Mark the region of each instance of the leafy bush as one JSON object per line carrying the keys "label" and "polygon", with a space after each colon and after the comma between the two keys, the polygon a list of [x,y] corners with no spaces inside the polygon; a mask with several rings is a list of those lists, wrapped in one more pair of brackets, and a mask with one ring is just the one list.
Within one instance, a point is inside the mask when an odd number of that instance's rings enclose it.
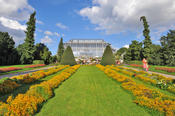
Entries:
{"label": "leafy bush", "polygon": [[107,45],[105,50],[103,56],[102,55],[101,65],[110,65],[115,64],[115,60],[111,47],[108,45]]}
{"label": "leafy bush", "polygon": [[44,64],[44,60],[35,60],[34,59],[33,64]]}
{"label": "leafy bush", "polygon": [[77,64],[75,60],[75,58],[73,54],[72,50],[70,46],[68,46],[65,51],[64,50],[63,56],[61,60],[61,64],[64,65],[72,65],[70,66],[75,65]]}

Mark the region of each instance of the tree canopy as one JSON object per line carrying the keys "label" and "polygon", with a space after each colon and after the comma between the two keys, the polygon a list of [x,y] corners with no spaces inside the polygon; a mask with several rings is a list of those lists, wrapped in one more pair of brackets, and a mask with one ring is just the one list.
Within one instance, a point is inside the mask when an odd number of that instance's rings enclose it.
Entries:
{"label": "tree canopy", "polygon": [[149,60],[151,53],[151,48],[152,42],[150,38],[150,34],[149,36],[150,33],[149,26],[145,16],[143,16],[139,19],[143,21],[144,30],[143,31],[143,35],[145,38],[143,42],[144,47],[143,48],[142,53],[144,58],[148,58],[148,60]]}
{"label": "tree canopy", "polygon": [[0,32],[0,65],[1,65],[17,64],[18,62],[18,56],[17,52],[15,48],[15,43],[13,39],[8,33],[9,32]]}
{"label": "tree canopy", "polygon": [[35,29],[36,17],[35,19],[36,12],[35,12],[31,14],[29,20],[26,24],[27,24],[27,28],[25,32],[26,33],[26,37],[23,44],[23,48],[21,54],[22,52],[20,60],[22,64],[29,64],[33,62],[34,58],[34,56],[33,56],[35,51],[34,46],[35,41],[34,38]]}

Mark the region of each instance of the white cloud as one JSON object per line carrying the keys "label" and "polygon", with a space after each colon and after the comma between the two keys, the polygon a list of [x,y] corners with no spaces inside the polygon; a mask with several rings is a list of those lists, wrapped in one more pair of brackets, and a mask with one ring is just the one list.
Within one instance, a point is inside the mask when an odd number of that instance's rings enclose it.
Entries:
{"label": "white cloud", "polygon": [[24,30],[26,30],[26,25],[23,25],[21,22],[27,21],[30,15],[34,10],[34,8],[28,4],[28,0],[0,0],[0,31],[7,32],[12,36],[13,36],[14,40],[16,44],[17,45],[23,42],[25,38],[25,35]]}
{"label": "white cloud", "polygon": [[129,45],[125,45],[122,47],[129,48]]}
{"label": "white cloud", "polygon": [[67,26],[62,24],[63,23],[57,23],[56,26],[62,29],[68,29],[68,27]]}
{"label": "white cloud", "polygon": [[43,32],[41,29],[37,28],[36,31],[41,32]]}
{"label": "white cloud", "polygon": [[60,37],[60,34],[56,32],[54,32],[54,35],[58,37]]}
{"label": "white cloud", "polygon": [[45,36],[45,37],[41,39],[41,43],[50,44],[53,42],[51,38],[49,36]]}
{"label": "white cloud", "polygon": [[45,35],[53,35],[53,33],[52,32],[47,30],[47,31],[44,32]]}
{"label": "white cloud", "polygon": [[18,21],[5,18],[6,17],[0,17],[0,22],[3,26],[8,28],[17,30],[21,30],[25,31],[26,29],[26,25],[21,25]]}
{"label": "white cloud", "polygon": [[55,36],[60,37],[61,35],[60,34],[56,32],[52,32],[47,30],[47,31],[44,32],[45,35],[50,36]]}
{"label": "white cloud", "polygon": [[66,34],[61,34],[62,37],[66,36],[64,35]]}
{"label": "white cloud", "polygon": [[42,21],[38,20],[36,20],[36,23],[39,24],[43,25],[44,23]]}
{"label": "white cloud", "polygon": [[22,20],[27,20],[29,18],[30,14],[30,13],[34,11],[34,8],[28,4],[28,0],[0,0],[0,8],[1,8],[0,12],[0,16],[3,16],[11,19]]}
{"label": "white cloud", "polygon": [[175,25],[175,21],[174,23],[175,17],[175,1],[173,0],[93,0],[93,6],[84,8],[79,11],[80,15],[89,19],[91,23],[97,25],[96,30],[105,30],[107,34],[111,34],[123,32],[128,31],[136,31],[142,28],[143,28],[142,24],[143,23],[139,21],[141,16],[146,16],[150,26],[152,30],[162,27],[168,27],[173,24],[174,25]]}

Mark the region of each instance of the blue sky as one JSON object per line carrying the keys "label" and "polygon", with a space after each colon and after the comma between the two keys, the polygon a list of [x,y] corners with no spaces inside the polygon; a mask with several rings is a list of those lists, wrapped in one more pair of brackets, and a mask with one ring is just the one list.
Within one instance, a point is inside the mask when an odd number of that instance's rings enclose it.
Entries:
{"label": "blue sky", "polygon": [[55,55],[57,51],[58,44],[61,36],[65,42],[71,39],[77,38],[78,39],[104,39],[106,42],[111,43],[114,48],[120,48],[126,46],[130,44],[132,40],[136,40],[141,41],[143,40],[142,32],[143,28],[142,22],[139,21],[140,16],[146,16],[148,21],[150,25],[151,33],[151,37],[154,44],[159,44],[160,36],[165,35],[169,29],[174,29],[174,24],[175,16],[173,15],[175,12],[175,2],[172,0],[161,0],[157,1],[147,0],[148,1],[140,0],[13,0],[5,1],[7,0],[2,0],[0,7],[3,9],[0,12],[0,31],[8,31],[13,37],[17,45],[23,43],[25,36],[24,31],[26,27],[25,23],[28,19],[30,14],[35,10],[37,19],[35,39],[36,43],[42,42],[48,46],[53,55]]}

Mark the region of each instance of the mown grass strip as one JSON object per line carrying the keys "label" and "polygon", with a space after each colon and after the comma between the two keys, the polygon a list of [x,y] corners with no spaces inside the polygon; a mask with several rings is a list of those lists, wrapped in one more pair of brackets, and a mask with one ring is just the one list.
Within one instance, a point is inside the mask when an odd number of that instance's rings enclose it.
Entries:
{"label": "mown grass strip", "polygon": [[126,92],[121,88],[119,84],[116,84],[116,82],[107,77],[104,73],[94,66],[81,66],[75,74],[69,79],[65,82],[57,89],[55,89],[55,96],[46,103],[44,105],[40,112],[35,116],[142,116],[149,116],[150,114],[142,108],[138,106],[132,102],[132,96]]}

